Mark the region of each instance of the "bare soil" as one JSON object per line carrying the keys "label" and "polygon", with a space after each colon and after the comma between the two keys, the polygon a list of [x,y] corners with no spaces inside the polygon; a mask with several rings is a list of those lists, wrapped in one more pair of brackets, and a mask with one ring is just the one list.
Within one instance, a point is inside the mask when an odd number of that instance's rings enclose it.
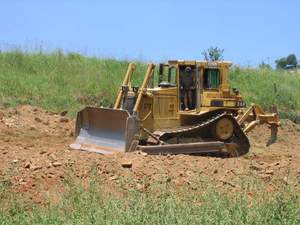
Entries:
{"label": "bare soil", "polygon": [[252,147],[249,153],[243,157],[233,158],[221,158],[209,156],[178,155],[158,156],[151,156],[139,152],[108,155],[103,155],[72,150],[68,147],[74,139],[73,134],[74,122],[64,115],[66,113],[58,114],[49,112],[37,107],[25,105],[14,108],[0,110],[0,181],[8,185],[12,191],[28,195],[34,201],[38,203],[49,197],[55,200],[55,193],[63,190],[65,181],[71,178],[85,181],[90,177],[96,175],[109,189],[118,192],[134,189],[145,192],[149,190],[154,183],[170,183],[179,188],[188,188],[192,190],[197,190],[200,182],[204,184],[208,181],[224,191],[237,191],[243,188],[240,181],[254,178],[260,180],[267,191],[274,191],[281,186],[290,186],[300,192],[300,126],[293,123],[288,120],[284,120],[278,134],[278,141],[267,148],[266,144],[270,135],[270,131],[267,126],[261,126],[252,131],[249,136]]}

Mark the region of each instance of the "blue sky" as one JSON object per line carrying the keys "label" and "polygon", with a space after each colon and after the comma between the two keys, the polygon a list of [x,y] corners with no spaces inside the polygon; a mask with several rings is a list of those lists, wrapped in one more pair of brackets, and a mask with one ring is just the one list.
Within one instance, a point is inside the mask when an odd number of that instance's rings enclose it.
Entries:
{"label": "blue sky", "polygon": [[41,45],[46,50],[61,48],[67,51],[76,51],[88,55],[94,55],[102,57],[111,57],[123,59],[135,59],[159,61],[170,59],[202,59],[201,51],[211,46],[218,46],[224,49],[225,58],[239,64],[255,66],[263,60],[272,63],[275,59],[293,52],[300,58],[300,1],[294,0],[247,0],[224,0],[206,1],[187,0],[183,1],[175,0],[154,0],[150,1],[134,0],[111,0],[107,1],[81,0],[50,0],[46,1],[36,0],[1,0],[0,7],[0,45],[1,49],[21,47],[27,50],[35,50]]}

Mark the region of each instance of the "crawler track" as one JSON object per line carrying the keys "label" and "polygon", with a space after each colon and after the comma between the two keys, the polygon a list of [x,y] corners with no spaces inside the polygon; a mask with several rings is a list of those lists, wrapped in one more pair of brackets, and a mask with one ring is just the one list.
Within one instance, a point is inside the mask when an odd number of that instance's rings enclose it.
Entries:
{"label": "crawler track", "polygon": [[249,150],[250,146],[249,141],[247,137],[233,115],[226,112],[222,112],[214,116],[212,116],[207,120],[202,122],[195,125],[182,127],[177,129],[159,130],[154,133],[159,139],[167,143],[174,139],[177,141],[176,144],[180,144],[184,143],[184,140],[191,137],[196,138],[195,140],[203,142],[213,142],[220,141],[212,135],[211,129],[217,122],[219,120],[223,118],[227,118],[231,120],[234,126],[234,133],[232,137],[224,143],[225,146],[228,152],[234,155],[242,155],[246,154]]}

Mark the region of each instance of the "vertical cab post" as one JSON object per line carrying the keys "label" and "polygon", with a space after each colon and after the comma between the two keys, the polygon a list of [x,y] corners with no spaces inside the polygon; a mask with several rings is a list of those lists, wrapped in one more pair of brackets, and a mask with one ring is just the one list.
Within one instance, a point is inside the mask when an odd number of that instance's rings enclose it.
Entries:
{"label": "vertical cab post", "polygon": [[159,73],[158,84],[160,84],[161,83],[163,79],[164,66],[165,65],[161,63],[159,64],[159,68],[158,75]]}
{"label": "vertical cab post", "polygon": [[198,113],[200,112],[201,104],[201,89],[202,85],[201,84],[201,68],[197,63],[196,65],[196,112]]}

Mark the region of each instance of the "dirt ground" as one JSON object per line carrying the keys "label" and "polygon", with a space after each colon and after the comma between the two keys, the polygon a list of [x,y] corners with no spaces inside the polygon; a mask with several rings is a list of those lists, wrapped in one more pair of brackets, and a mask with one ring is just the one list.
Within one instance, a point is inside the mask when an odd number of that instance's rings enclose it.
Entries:
{"label": "dirt ground", "polygon": [[12,191],[28,194],[33,201],[41,202],[44,197],[53,194],[51,190],[58,190],[63,187],[63,182],[71,177],[86,180],[94,173],[110,188],[120,187],[125,190],[132,188],[145,192],[154,182],[169,182],[178,187],[185,187],[197,190],[198,179],[208,179],[217,187],[228,190],[244,188],[240,185],[241,178],[254,177],[262,181],[267,191],[273,191],[281,185],[289,185],[300,192],[300,126],[286,120],[282,120],[282,126],[279,131],[277,142],[267,148],[266,145],[270,132],[266,126],[257,127],[249,136],[252,145],[250,153],[242,157],[236,158],[222,158],[203,156],[180,155],[152,156],[137,152],[132,153],[108,155],[108,156],[72,150],[68,147],[73,142],[73,130],[74,122],[64,115],[66,111],[60,114],[51,113],[37,107],[25,105],[0,111],[0,182],[8,183]]}

